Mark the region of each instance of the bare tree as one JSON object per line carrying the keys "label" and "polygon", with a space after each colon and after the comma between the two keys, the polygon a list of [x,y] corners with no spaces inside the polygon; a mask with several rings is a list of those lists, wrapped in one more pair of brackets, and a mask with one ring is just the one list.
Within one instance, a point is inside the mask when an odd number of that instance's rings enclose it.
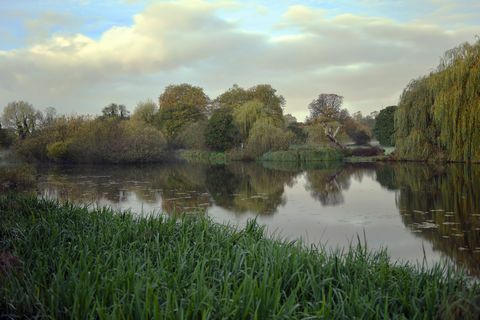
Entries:
{"label": "bare tree", "polygon": [[2,122],[5,128],[9,128],[15,130],[16,134],[22,139],[33,133],[36,127],[38,121],[41,117],[41,113],[36,111],[30,103],[23,101],[15,101],[7,104],[3,111]]}

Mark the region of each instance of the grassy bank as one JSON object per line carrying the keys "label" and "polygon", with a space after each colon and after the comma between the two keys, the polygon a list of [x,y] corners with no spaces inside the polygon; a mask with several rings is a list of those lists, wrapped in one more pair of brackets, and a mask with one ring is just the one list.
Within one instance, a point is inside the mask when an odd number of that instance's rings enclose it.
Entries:
{"label": "grassy bank", "polygon": [[385,252],[369,252],[362,246],[353,247],[345,252],[328,252],[322,249],[306,248],[298,244],[265,239],[263,228],[252,222],[241,232],[202,218],[184,218],[180,221],[169,218],[137,218],[130,214],[115,212],[105,209],[90,211],[84,208],[26,197],[2,195],[0,199],[0,308],[3,316],[22,317],[73,318],[220,318],[243,319],[288,318],[349,318],[378,319],[395,318],[422,319],[462,317],[478,318],[479,287],[467,287],[465,278],[448,269],[436,268],[425,270],[412,266],[392,263]]}
{"label": "grassy bank", "polygon": [[229,160],[226,153],[222,152],[214,152],[199,150],[184,150],[177,153],[179,159],[184,160],[188,162],[208,164],[226,164]]}
{"label": "grassy bank", "polygon": [[277,151],[265,153],[260,159],[262,161],[293,162],[302,163],[310,162],[323,161],[341,161],[343,158],[343,154],[339,151],[335,149],[329,148],[323,148],[325,149],[311,150],[301,150],[303,149],[295,150],[295,149],[283,151]]}

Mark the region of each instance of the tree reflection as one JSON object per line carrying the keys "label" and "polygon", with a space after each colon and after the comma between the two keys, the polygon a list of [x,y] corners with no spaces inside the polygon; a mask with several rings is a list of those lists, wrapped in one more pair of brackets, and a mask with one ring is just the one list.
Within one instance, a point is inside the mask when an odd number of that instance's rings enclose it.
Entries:
{"label": "tree reflection", "polygon": [[358,181],[362,181],[364,175],[372,171],[372,164],[367,163],[363,164],[350,164],[346,165],[336,162],[324,162],[319,164],[313,169],[307,169],[306,172],[307,183],[305,187],[312,197],[320,202],[324,206],[335,206],[344,203],[343,191],[348,190],[350,186],[352,177]]}
{"label": "tree reflection", "polygon": [[389,189],[397,189],[397,203],[403,222],[414,234],[430,241],[434,249],[439,250],[467,267],[472,274],[480,275],[480,182],[480,165],[449,164],[444,166],[437,166],[402,164],[394,165],[382,165],[377,168],[377,179],[381,185]]}

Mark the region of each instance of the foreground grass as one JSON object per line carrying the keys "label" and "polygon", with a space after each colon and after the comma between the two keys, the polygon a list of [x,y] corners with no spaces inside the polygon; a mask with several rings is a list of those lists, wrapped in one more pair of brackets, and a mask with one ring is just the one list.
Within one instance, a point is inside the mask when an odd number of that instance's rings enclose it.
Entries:
{"label": "foreground grass", "polygon": [[327,252],[322,249],[306,248],[298,244],[265,239],[263,229],[253,222],[240,231],[214,223],[204,218],[185,218],[178,220],[167,218],[137,218],[130,214],[116,212],[106,209],[90,211],[84,208],[16,195],[4,196],[0,197],[0,309],[5,317],[90,318],[222,318],[245,319],[283,318],[374,319],[400,318],[417,319],[448,318],[478,318],[478,285],[468,285],[465,278],[445,267],[422,270],[415,266],[391,264],[385,252],[369,252],[359,245],[345,252]]}

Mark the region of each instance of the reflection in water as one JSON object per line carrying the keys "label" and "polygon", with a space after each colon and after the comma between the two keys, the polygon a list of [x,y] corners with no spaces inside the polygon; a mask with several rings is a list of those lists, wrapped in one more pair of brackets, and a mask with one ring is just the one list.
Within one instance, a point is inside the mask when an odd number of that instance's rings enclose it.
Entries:
{"label": "reflection in water", "polygon": [[[262,222],[297,236],[303,236],[305,231],[310,232],[314,240],[335,242],[339,241],[328,230],[352,238],[364,227],[380,245],[385,245],[394,252],[396,247],[406,252],[413,250],[401,246],[422,246],[422,240],[430,242],[432,252],[437,251],[468,267],[473,274],[480,274],[480,166],[454,164],[434,167],[421,164],[393,164],[377,163],[349,164],[321,162],[300,167],[290,163],[268,163],[263,166],[253,163],[239,163],[223,166],[210,166],[177,163],[153,166],[129,167],[114,166],[102,167],[81,167],[40,169],[39,192],[45,196],[91,204],[108,205],[118,208],[131,208],[135,211],[160,211],[174,214],[178,212],[205,213],[239,223],[246,217],[260,215]],[[326,230],[327,238],[323,238],[318,229]]]}
{"label": "reflection in water", "polygon": [[434,248],[443,252],[456,261],[465,265],[476,274],[480,275],[480,167],[454,164],[443,166],[437,166],[397,164],[398,165],[380,165],[377,170],[377,179],[384,186],[390,189],[399,189],[397,203],[403,223],[415,234],[430,241]]}

